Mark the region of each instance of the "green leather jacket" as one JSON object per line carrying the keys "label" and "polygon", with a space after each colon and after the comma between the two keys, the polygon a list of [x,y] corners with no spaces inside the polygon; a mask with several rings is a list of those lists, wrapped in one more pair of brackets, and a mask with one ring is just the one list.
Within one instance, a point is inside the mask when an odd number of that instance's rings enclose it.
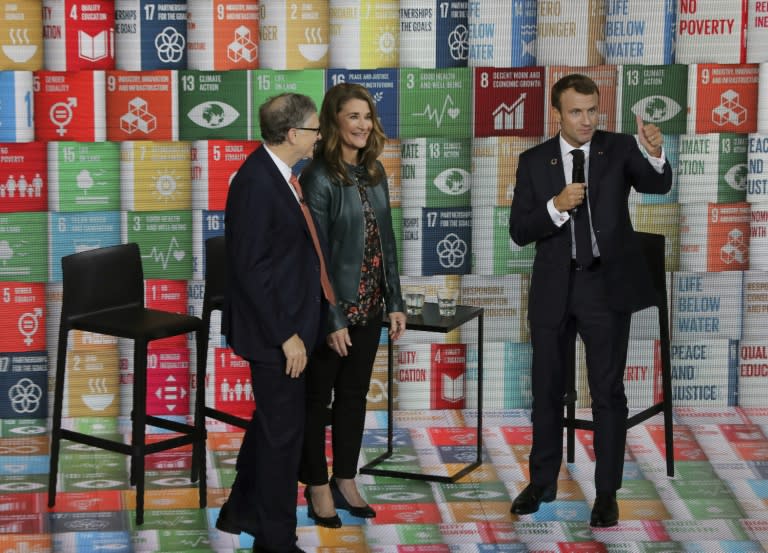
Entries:
{"label": "green leather jacket", "polygon": [[[325,162],[321,159],[315,159],[301,174],[300,180],[305,200],[313,214],[320,234],[325,237],[329,250],[328,271],[337,298],[352,304],[357,304],[364,247],[364,218],[360,196],[356,186],[345,185],[331,180]],[[379,230],[383,260],[384,289],[383,293],[386,313],[405,311],[401,292],[395,240],[392,227],[388,183],[385,178],[380,184],[368,187],[368,198],[374,210]],[[348,326],[346,315],[339,305],[330,307],[328,333]],[[349,175],[353,176],[353,168],[349,166]]]}

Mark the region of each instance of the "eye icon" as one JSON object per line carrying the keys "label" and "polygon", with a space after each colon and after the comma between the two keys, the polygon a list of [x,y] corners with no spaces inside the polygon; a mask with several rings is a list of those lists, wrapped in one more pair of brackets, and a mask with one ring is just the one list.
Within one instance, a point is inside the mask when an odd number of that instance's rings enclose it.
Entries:
{"label": "eye icon", "polygon": [[228,126],[238,119],[240,114],[235,108],[228,104],[217,101],[210,101],[199,104],[191,109],[187,115],[196,125],[210,129],[223,128]]}
{"label": "eye icon", "polygon": [[681,106],[673,99],[666,96],[652,95],[641,99],[630,108],[633,113],[642,117],[644,121],[655,123],[667,121],[671,119],[681,111]]}
{"label": "eye icon", "polygon": [[746,164],[736,164],[729,169],[724,175],[724,179],[729,186],[735,190],[740,191],[745,191],[747,184],[748,168]]}
{"label": "eye icon", "polygon": [[451,168],[443,171],[435,177],[434,182],[435,186],[443,193],[454,196],[460,195],[469,191],[471,178],[469,173],[466,170],[457,168]]}

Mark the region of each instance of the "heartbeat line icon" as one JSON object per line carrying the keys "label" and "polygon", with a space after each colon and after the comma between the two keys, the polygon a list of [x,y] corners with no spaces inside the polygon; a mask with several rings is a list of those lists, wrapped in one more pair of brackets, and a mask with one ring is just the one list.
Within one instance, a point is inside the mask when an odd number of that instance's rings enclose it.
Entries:
{"label": "heartbeat line icon", "polygon": [[427,104],[422,112],[411,113],[411,115],[415,117],[427,117],[430,121],[434,120],[437,128],[440,128],[444,117],[447,114],[452,119],[457,118],[462,111],[457,107],[453,107],[455,102],[449,93],[445,98],[442,107],[439,112],[430,105],[432,104]]}
{"label": "heartbeat line icon", "polygon": [[199,536],[194,539],[183,539],[180,543],[184,545],[187,545],[193,548],[198,548],[201,544],[204,545],[211,543],[207,537]]}
{"label": "heartbeat line icon", "polygon": [[164,270],[167,269],[168,264],[171,259],[172,258],[179,262],[184,258],[186,254],[181,248],[175,237],[172,237],[169,244],[166,252],[162,252],[155,246],[153,246],[151,251],[146,255],[142,255],[142,258],[146,258],[151,259],[155,262],[160,262]]}
{"label": "heartbeat line icon", "polygon": [[[175,528],[179,527],[183,525],[187,525],[194,521],[189,520],[187,517],[179,516],[167,520],[157,521],[159,526],[164,526],[170,528]],[[193,544],[196,545],[200,543],[200,538],[198,538],[197,543]]]}

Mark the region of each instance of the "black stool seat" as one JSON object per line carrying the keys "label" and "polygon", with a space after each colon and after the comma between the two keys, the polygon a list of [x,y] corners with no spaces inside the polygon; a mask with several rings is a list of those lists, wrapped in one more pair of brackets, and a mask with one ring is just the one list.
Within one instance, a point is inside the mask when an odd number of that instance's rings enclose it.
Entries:
{"label": "black stool seat", "polygon": [[70,318],[70,328],[79,330],[95,332],[130,339],[143,339],[150,341],[198,331],[201,323],[199,318],[164,311],[145,308],[141,306],[130,306],[111,309],[80,316]]}
{"label": "black stool seat", "polygon": [[[144,307],[144,280],[139,247],[135,242],[72,254],[62,258],[63,291],[54,392],[54,407],[52,423],[48,499],[48,507],[54,507],[56,497],[60,442],[64,439],[131,456],[130,483],[136,486],[136,524],[143,524],[145,477],[145,456],[189,444],[193,445],[191,481],[199,481],[199,502],[201,508],[206,506],[205,443],[206,439],[205,420],[203,416],[205,366],[198,365],[196,372],[197,386],[195,398],[194,421],[191,425],[147,414],[146,401],[148,343],[154,340],[195,332],[199,350],[201,342],[202,321],[197,317]],[[62,428],[62,421],[69,330],[81,330],[133,340],[133,401],[131,415],[131,444]],[[146,425],[159,427],[179,434],[146,444]]]}

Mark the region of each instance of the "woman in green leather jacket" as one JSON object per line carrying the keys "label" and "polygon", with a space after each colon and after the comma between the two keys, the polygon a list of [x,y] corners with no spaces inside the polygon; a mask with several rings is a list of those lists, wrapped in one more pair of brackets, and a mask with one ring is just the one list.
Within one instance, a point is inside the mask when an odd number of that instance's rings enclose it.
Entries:
{"label": "woman in green leather jacket", "polygon": [[[374,102],[366,88],[358,84],[341,83],[327,91],[320,112],[320,131],[322,138],[316,145],[314,159],[300,177],[304,197],[315,219],[318,232],[324,236],[329,247],[328,269],[337,300],[330,308],[326,343],[312,354],[307,367],[307,407],[304,446],[300,478],[304,482],[309,516],[320,526],[338,528],[342,524],[335,509],[347,510],[353,516],[371,518],[376,514],[359,493],[355,481],[364,425],[367,395],[380,336],[383,313],[389,318],[389,338],[396,341],[405,329],[406,316],[401,294],[386,174],[378,158],[383,150],[386,138],[376,114]],[[329,403],[332,415],[333,476],[329,479],[325,451],[325,428]]]}

